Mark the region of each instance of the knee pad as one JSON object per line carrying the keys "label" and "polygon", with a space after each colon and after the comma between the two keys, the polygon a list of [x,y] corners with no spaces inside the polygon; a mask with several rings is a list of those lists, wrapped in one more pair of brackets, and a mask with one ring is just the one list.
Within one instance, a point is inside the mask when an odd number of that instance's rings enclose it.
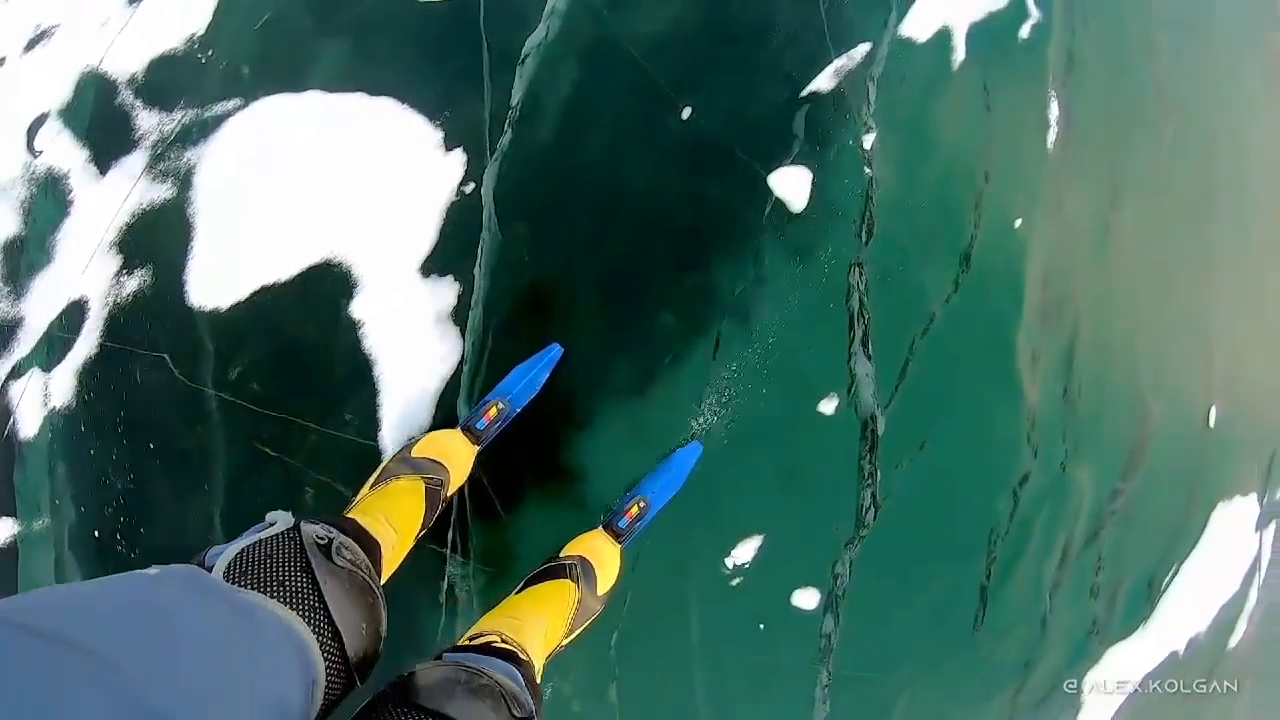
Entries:
{"label": "knee pad", "polygon": [[509,664],[512,659],[470,647],[457,649],[457,654],[448,650],[435,660],[423,664],[397,679],[393,685],[393,692],[431,714],[458,720],[534,720],[541,715],[541,697],[537,685],[530,686],[523,668]]}
{"label": "knee pad", "polygon": [[219,551],[209,571],[227,583],[260,596],[298,620],[305,635],[314,642],[324,666],[324,685],[319,705],[319,717],[325,715],[368,678],[381,654],[386,634],[385,601],[376,568],[356,542],[328,524],[307,520],[297,520],[287,512],[271,512],[263,529],[248,533]]}

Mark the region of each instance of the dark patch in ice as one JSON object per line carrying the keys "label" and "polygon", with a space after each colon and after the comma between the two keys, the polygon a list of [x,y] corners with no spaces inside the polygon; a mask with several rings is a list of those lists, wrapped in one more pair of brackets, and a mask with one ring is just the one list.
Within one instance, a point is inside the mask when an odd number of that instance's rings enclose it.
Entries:
{"label": "dark patch in ice", "polygon": [[36,116],[29,124],[26,131],[26,148],[30,157],[34,159],[39,157],[43,153],[35,147],[35,140],[39,133],[50,117],[50,112],[46,111]]}
{"label": "dark patch in ice", "polygon": [[10,376],[14,378],[20,377],[33,368],[39,367],[47,372],[63,361],[82,329],[87,315],[88,305],[82,300],[77,300],[70,303],[55,316],[35,350],[18,362]]}
{"label": "dark patch in ice", "polygon": [[39,29],[27,42],[23,47],[22,54],[24,55],[32,51],[51,38],[59,26],[55,25]]}
{"label": "dark patch in ice", "polygon": [[60,121],[79,139],[89,152],[93,163],[99,173],[105,175],[114,164],[134,150],[137,143],[137,133],[131,115],[120,103],[120,88],[115,80],[97,71],[92,70],[85,73],[79,78],[68,103],[59,112]]}
{"label": "dark patch in ice", "polygon": [[[36,175],[23,199],[22,215],[23,224],[16,238],[0,247],[0,267],[11,291],[18,297],[24,295],[30,284],[47,263],[53,251],[53,239],[70,206],[70,187],[65,176],[57,172],[43,171]],[[7,344],[11,339],[7,335],[17,330],[15,324],[0,325],[0,336]]]}

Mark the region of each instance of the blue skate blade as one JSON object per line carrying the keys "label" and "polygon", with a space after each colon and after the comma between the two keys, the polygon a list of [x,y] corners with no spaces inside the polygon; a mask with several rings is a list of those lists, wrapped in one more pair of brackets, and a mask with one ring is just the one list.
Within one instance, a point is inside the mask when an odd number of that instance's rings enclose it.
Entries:
{"label": "blue skate blade", "polygon": [[703,447],[700,442],[695,440],[678,449],[666,458],[638,484],[618,501],[610,511],[601,527],[624,548],[635,539],[647,525],[669,502],[680,490],[696,465],[702,453]]}
{"label": "blue skate blade", "polygon": [[526,406],[543,387],[564,351],[559,343],[553,343],[510,371],[459,425],[459,429],[479,448],[483,448]]}

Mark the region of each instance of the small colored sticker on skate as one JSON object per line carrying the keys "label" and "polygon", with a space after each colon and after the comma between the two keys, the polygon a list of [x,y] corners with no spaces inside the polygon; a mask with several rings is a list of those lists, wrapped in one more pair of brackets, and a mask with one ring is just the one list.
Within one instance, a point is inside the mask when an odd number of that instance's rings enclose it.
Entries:
{"label": "small colored sticker on skate", "polygon": [[642,513],[646,504],[645,500],[643,497],[634,499],[616,523],[616,527],[621,531],[625,531]]}
{"label": "small colored sticker on skate", "polygon": [[500,414],[503,409],[502,402],[496,402],[488,408],[475,425],[476,430],[481,431],[485,430]]}

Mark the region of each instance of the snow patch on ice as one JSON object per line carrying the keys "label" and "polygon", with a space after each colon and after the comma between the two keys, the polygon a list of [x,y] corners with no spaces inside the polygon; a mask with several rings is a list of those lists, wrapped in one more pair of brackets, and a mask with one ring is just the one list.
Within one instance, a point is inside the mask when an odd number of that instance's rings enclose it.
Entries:
{"label": "snow patch on ice", "polygon": [[790,596],[790,604],[798,609],[806,611],[811,611],[816,609],[820,605],[822,596],[821,592],[818,588],[811,586],[804,586],[794,589]]}
{"label": "snow patch on ice", "polygon": [[867,151],[870,151],[873,147],[878,134],[875,130],[867,133],[862,136],[861,141],[862,148]]}
{"label": "snow patch on ice", "polygon": [[[82,73],[96,65],[105,74],[124,83],[146,68],[152,59],[181,47],[206,30],[218,0],[152,0],[132,5],[124,0],[14,0],[0,5],[0,55],[8,59],[0,69],[0,97],[5,98],[0,113],[0,207],[15,212],[15,183],[30,170],[26,144],[26,128],[39,114],[55,112],[65,105]],[[45,28],[55,28],[48,38],[29,51],[22,50],[31,38]],[[0,224],[0,240],[12,234],[13,225]]]}
{"label": "snow patch on ice", "polygon": [[1258,555],[1258,568],[1247,590],[1245,602],[1231,634],[1227,642],[1227,650],[1234,649],[1242,639],[1247,629],[1258,600],[1262,583],[1269,568],[1269,561],[1273,555],[1273,544],[1277,524],[1273,521],[1265,526],[1260,535],[1261,540],[1260,545],[1262,550]]}
{"label": "snow patch on ice", "polygon": [[87,308],[81,330],[62,360],[42,379],[44,393],[29,384],[35,377],[28,373],[26,387],[36,393],[7,390],[16,416],[21,415],[27,439],[35,435],[48,411],[68,408],[74,401],[80,372],[99,348],[111,310],[141,290],[149,280],[148,270],[125,273],[116,244],[126,225],[141,212],[173,196],[175,188],[145,174],[149,151],[145,146],[122,159],[103,176],[99,175],[87,152],[57,120],[50,119],[39,133],[44,151],[39,161],[66,171],[74,201],[54,237],[54,247],[49,264],[37,274],[17,307],[18,331],[0,358],[0,378],[7,378],[19,362],[33,351],[59,314],[72,303],[83,300]]}
{"label": "snow patch on ice", "polygon": [[839,403],[839,396],[834,392],[830,392],[819,401],[816,407],[817,412],[824,415],[829,416],[833,415],[837,410]]}
{"label": "snow patch on ice", "polygon": [[873,46],[872,42],[863,42],[835,58],[809,82],[798,96],[802,98],[812,94],[825,94],[837,87],[843,78],[851,72],[867,57]]}
{"label": "snow patch on ice", "polygon": [[1052,151],[1056,143],[1059,131],[1060,108],[1058,96],[1052,88],[1048,92],[1047,115],[1046,150]]}
{"label": "snow patch on ice", "polygon": [[11,408],[13,429],[21,440],[29,440],[37,434],[49,409],[47,374],[42,369],[32,368],[18,379],[8,385],[6,393],[9,406]]}
{"label": "snow patch on ice", "polygon": [[[1258,561],[1258,570],[1246,597],[1245,608],[1227,645],[1232,648],[1243,635],[1265,572],[1275,529],[1274,520],[1260,531],[1257,526],[1262,504],[1255,493],[1223,500],[1212,511],[1202,535],[1163,591],[1150,616],[1132,634],[1111,646],[1086,674],[1080,685],[1084,687],[1102,682],[1110,684],[1126,681],[1139,682],[1172,654],[1184,652],[1192,640],[1203,634],[1230,599],[1243,585],[1251,567]],[[1111,720],[1125,698],[1124,694],[1106,693],[1082,694],[1077,720]]]}
{"label": "snow patch on ice", "polygon": [[792,214],[798,214],[806,208],[810,200],[813,178],[812,170],[803,165],[788,165],[777,168],[766,177],[767,184],[771,191],[784,205]]}
{"label": "snow patch on ice", "polygon": [[41,531],[48,526],[50,520],[46,517],[41,517],[32,521],[24,522],[14,517],[6,516],[0,516],[0,549],[16,541],[24,534]]}
{"label": "snow patch on ice", "polygon": [[741,540],[732,548],[730,552],[723,560],[724,566],[729,570],[748,567],[758,553],[765,539],[765,534],[753,534]]}
{"label": "snow patch on ice", "polygon": [[461,289],[452,277],[422,277],[419,269],[435,245],[446,211],[456,196],[467,162],[462,148],[446,149],[443,132],[426,118],[395,99],[362,94],[312,91],[263,97],[227,120],[201,148],[188,208],[194,230],[184,278],[189,305],[202,310],[226,310],[263,288],[287,281],[308,268],[329,261],[347,269],[356,287],[348,311],[358,325],[361,343],[370,360],[377,391],[380,447],[386,456],[427,426],[445,384],[461,359],[462,336],[450,318]]}
{"label": "snow patch on ice", "polygon": [[952,44],[951,65],[954,70],[959,68],[966,56],[967,31],[982,19],[1003,9],[1009,4],[1011,0],[915,0],[898,28],[898,35],[919,44],[927,41],[944,28],[950,32]]}
{"label": "snow patch on ice", "polygon": [[[14,0],[0,5],[0,55],[8,59],[0,69],[0,233],[1,246],[21,231],[23,208],[37,174],[50,171],[63,176],[70,187],[71,208],[55,234],[50,263],[39,272],[20,301],[0,284],[0,312],[3,320],[18,323],[18,332],[0,357],[0,382],[8,380],[15,367],[33,350],[56,317],[72,302],[83,301],[87,307],[85,320],[67,355],[51,370],[30,371],[5,389],[20,438],[34,437],[49,411],[68,407],[73,402],[80,371],[99,348],[108,315],[114,307],[143,288],[149,279],[146,271],[126,275],[116,245],[122,231],[138,213],[172,196],[174,188],[145,174],[154,139],[148,135],[159,126],[160,111],[141,118],[130,106],[143,145],[101,175],[90,161],[89,154],[56,118],[56,111],[67,104],[82,73],[95,67],[127,88],[154,58],[180,48],[206,30],[218,0],[154,0],[132,5],[123,0]],[[29,42],[40,34],[44,38],[28,50]]]}
{"label": "snow patch on ice", "polygon": [[1034,26],[1041,20],[1041,13],[1036,4],[1035,0],[1024,0],[1027,14],[1027,18],[1020,27],[1017,34],[1020,42],[1029,39]]}
{"label": "snow patch on ice", "polygon": [[15,540],[22,529],[22,525],[16,518],[9,516],[0,516],[0,548],[7,547]]}

